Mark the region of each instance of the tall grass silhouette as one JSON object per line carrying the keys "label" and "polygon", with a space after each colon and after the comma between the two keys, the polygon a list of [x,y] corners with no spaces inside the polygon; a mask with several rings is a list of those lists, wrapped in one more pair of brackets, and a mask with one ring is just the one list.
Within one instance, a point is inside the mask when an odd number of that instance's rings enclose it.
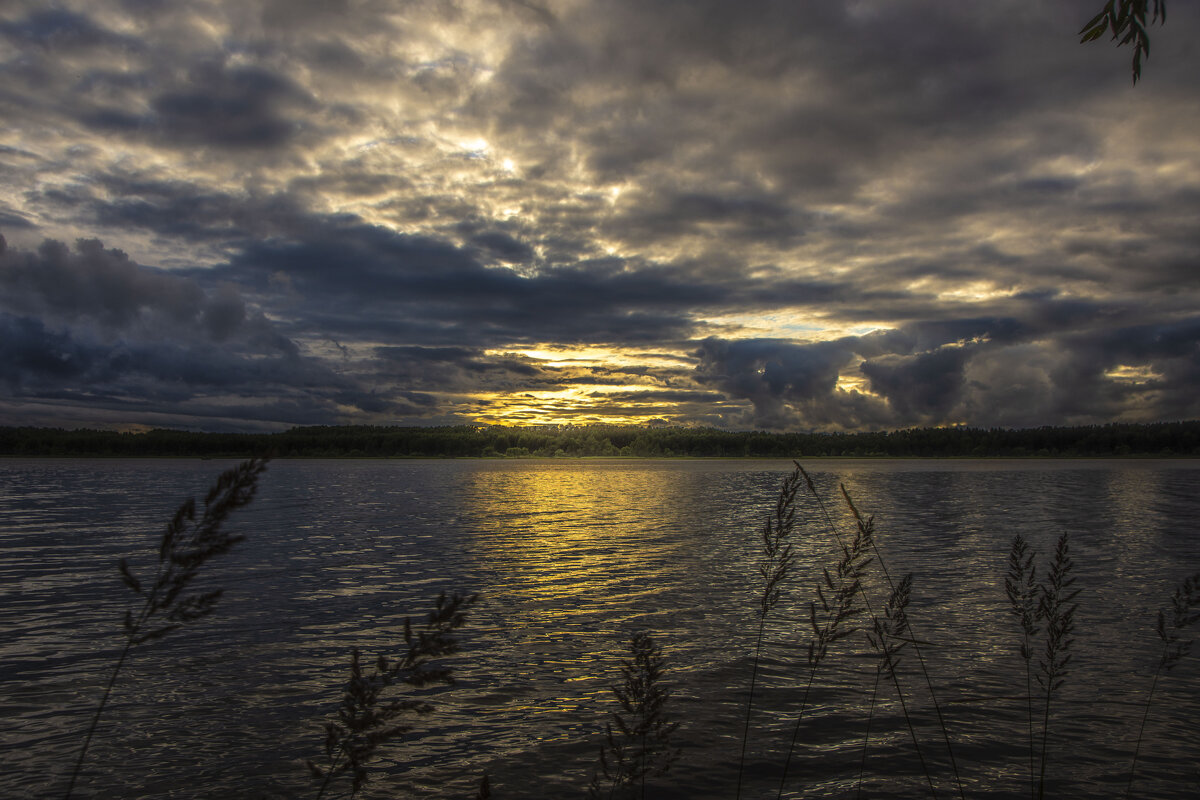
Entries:
{"label": "tall grass silhouette", "polygon": [[[853,635],[859,630],[855,623],[856,618],[865,612],[869,614],[869,607],[864,603],[863,582],[873,558],[870,554],[873,534],[873,523],[869,521],[859,525],[848,543],[839,537],[838,543],[841,555],[832,572],[826,567],[814,590],[818,599],[809,603],[809,617],[811,633],[807,650],[808,675],[784,765],[779,790],[780,798],[786,789],[788,774],[818,668],[835,642]],[[804,475],[797,464],[797,471]]]}
{"label": "tall grass silhouette", "polygon": [[1200,571],[1184,580],[1176,590],[1171,600],[1171,609],[1169,615],[1166,609],[1160,609],[1157,616],[1156,632],[1162,643],[1160,655],[1147,695],[1136,739],[1125,797],[1132,797],[1132,790],[1137,771],[1137,763],[1154,696],[1160,677],[1169,672],[1190,652],[1192,640],[1183,638],[1184,632],[1200,620],[1200,584]]}
{"label": "tall grass silhouette", "polygon": [[1071,648],[1074,641],[1074,616],[1078,606],[1074,601],[1080,591],[1071,588],[1075,581],[1071,574],[1074,564],[1069,553],[1069,536],[1065,532],[1059,537],[1046,584],[1041,584],[1038,611],[1038,617],[1045,621],[1044,648],[1035,675],[1044,692],[1040,765],[1037,797],[1041,800],[1044,796],[1051,709],[1053,697],[1064,684],[1072,657]]}
{"label": "tall grass silhouette", "polygon": [[[901,581],[889,597],[882,616],[874,619],[872,629],[866,636],[878,655],[863,741],[856,796],[862,798],[871,730],[880,684],[885,677],[897,687],[898,694],[902,697],[896,672],[900,659],[900,654],[909,642],[909,627],[907,611],[911,596],[913,577],[909,573]],[[913,729],[910,723],[910,736]]]}
{"label": "tall grass silhouette", "polygon": [[222,593],[220,589],[198,593],[187,591],[203,567],[244,539],[242,535],[228,533],[223,527],[232,512],[250,503],[255,496],[259,476],[266,468],[266,458],[255,458],[222,473],[206,494],[199,519],[195,499],[190,497],[180,505],[164,532],[159,545],[156,571],[148,582],[140,580],[125,558],[119,559],[118,568],[122,581],[135,596],[123,619],[125,641],[91,721],[69,779],[65,795],[69,800],[82,770],[90,744],[125,661],[135,647],[160,638],[185,625],[205,617],[213,611]]}
{"label": "tall grass silhouette", "polygon": [[[1069,551],[1069,535],[1065,532],[1059,537],[1044,583],[1036,583],[1035,555],[1021,534],[1014,536],[1009,552],[1005,588],[1012,616],[1016,619],[1021,633],[1019,652],[1024,662],[1029,759],[1030,797],[1043,798],[1045,794],[1048,743],[1053,699],[1064,684],[1069,673],[1078,590],[1071,588],[1076,580],[1071,574],[1075,566]],[[1036,743],[1033,683],[1034,678],[1042,689],[1041,736],[1040,750]],[[1042,649],[1035,672],[1033,666],[1033,657],[1038,646]]]}
{"label": "tall grass silhouette", "polygon": [[[847,585],[854,590],[848,595],[838,596],[840,611],[827,603],[823,594],[819,592],[823,608],[843,618],[857,614],[855,603],[860,603],[859,609],[865,613],[876,636],[867,636],[868,643],[885,657],[889,647],[893,647],[891,668],[884,671],[894,686],[913,745],[932,795],[937,797],[933,776],[923,754],[912,717],[908,711],[905,692],[896,673],[894,660],[903,644],[911,645],[932,704],[951,767],[953,780],[960,798],[965,796],[947,724],[923,654],[906,612],[902,619],[880,619],[873,609],[866,582],[868,565],[874,562],[889,591],[889,604],[902,602],[906,608],[911,587],[911,575],[899,584],[894,581],[876,541],[873,516],[865,516],[858,508],[844,485],[839,485],[841,497],[854,522],[854,532],[848,537],[842,533],[810,476],[798,463],[794,463],[820,512],[821,521],[836,543],[842,555],[837,567],[838,571],[853,569],[854,579]],[[815,622],[815,607],[810,607],[810,624],[815,636],[810,646],[810,687],[815,673],[814,654],[824,658],[821,629]],[[784,767],[784,777],[779,790],[779,797],[785,791],[788,768],[799,732],[799,718]],[[826,587],[831,583],[827,569],[824,573]],[[904,635],[899,644],[889,644],[893,639],[901,640],[901,630]],[[843,638],[853,631],[846,631],[836,638]]]}
{"label": "tall grass silhouette", "polygon": [[[666,706],[672,691],[663,685],[665,662],[661,650],[648,632],[640,631],[633,634],[629,643],[630,658],[621,663],[622,683],[611,688],[621,710],[612,714],[611,722],[606,725],[605,743],[600,752],[600,770],[594,774],[588,793],[589,798],[596,800],[637,794],[643,800],[647,797],[646,778],[665,774],[681,753],[671,745],[671,736],[679,725],[668,717]],[[608,792],[604,791],[603,782],[608,784]]]}
{"label": "tall grass silhouette", "polygon": [[1038,783],[1036,775],[1036,750],[1034,742],[1033,679],[1032,661],[1034,644],[1039,633],[1041,617],[1039,609],[1035,557],[1024,538],[1018,533],[1012,541],[1005,584],[1006,594],[1009,600],[1011,612],[1017,620],[1022,634],[1019,651],[1024,664],[1025,690],[1028,734],[1029,768],[1029,777],[1031,796],[1036,796]]}
{"label": "tall grass silhouette", "polygon": [[757,569],[762,580],[762,590],[759,598],[758,625],[739,761],[735,797],[740,798],[760,658],[767,617],[781,599],[783,582],[789,577],[795,560],[791,540],[795,525],[795,498],[800,486],[801,470],[797,463],[795,470],[782,482],[773,513],[769,514],[761,531],[762,553]]}
{"label": "tall grass silhouette", "polygon": [[[336,719],[325,724],[326,736],[324,746],[327,763],[321,767],[309,759],[307,765],[314,778],[320,782],[317,798],[322,799],[335,777],[350,775],[352,798],[368,778],[367,765],[379,747],[408,733],[412,729],[411,718],[433,712],[434,706],[425,699],[388,691],[400,687],[422,688],[435,684],[453,684],[452,668],[437,660],[458,652],[458,642],[452,634],[465,624],[468,612],[479,596],[454,593],[448,597],[443,591],[421,629],[414,630],[410,619],[406,617],[403,634],[406,650],[402,656],[392,660],[381,654],[369,672],[363,670],[359,648],[352,648],[350,671]],[[479,792],[486,792],[488,784],[485,777]]]}

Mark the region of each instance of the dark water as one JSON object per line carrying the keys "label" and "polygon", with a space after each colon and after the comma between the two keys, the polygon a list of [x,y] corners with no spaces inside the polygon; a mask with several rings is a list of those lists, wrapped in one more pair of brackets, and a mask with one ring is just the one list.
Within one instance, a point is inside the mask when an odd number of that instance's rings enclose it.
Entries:
{"label": "dark water", "polygon": [[[493,797],[581,797],[594,768],[625,642],[632,630],[649,629],[666,652],[681,761],[646,794],[666,798],[733,797],[756,625],[758,531],[790,463],[781,461],[558,461],[308,461],[272,463],[255,502],[231,522],[248,540],[207,570],[207,586],[226,589],[215,615],[133,652],[121,675],[81,778],[79,797],[277,798],[316,797],[303,760],[321,756],[323,722],[335,713],[353,645],[369,656],[398,652],[404,617],[423,614],[441,589],[479,591],[484,597],[464,634],[456,688],[432,695],[438,711],[418,721],[410,739],[387,746],[360,798],[471,797],[483,771],[492,777]],[[1051,713],[1047,797],[1123,797],[1132,746],[1159,651],[1153,618],[1182,577],[1200,570],[1200,461],[873,461],[833,460],[807,464],[840,524],[846,520],[835,487],[844,481],[863,510],[877,515],[878,541],[893,574],[916,573],[911,615],[944,716],[965,797],[1027,798],[1029,763],[1024,671],[1002,585],[1010,539],[1019,531],[1047,558],[1059,533],[1069,532],[1081,596],[1072,671]],[[201,493],[226,463],[193,461],[11,460],[0,462],[0,797],[60,797],[87,723],[121,645],[120,622],[128,599],[114,567],[119,556],[148,571],[163,526],[184,496]],[[774,797],[808,675],[806,602],[835,549],[810,499],[804,499],[796,579],[771,625],[755,702],[743,797]],[[788,797],[854,797],[876,668],[860,635],[841,642],[816,674],[789,774]],[[1193,798],[1200,789],[1200,651],[1160,682],[1147,726],[1134,797]],[[872,712],[864,796],[890,798],[931,796],[894,688],[883,687]],[[925,682],[910,653],[899,668],[907,709],[939,797],[959,795]],[[875,580],[870,586],[881,605],[887,592]]]}

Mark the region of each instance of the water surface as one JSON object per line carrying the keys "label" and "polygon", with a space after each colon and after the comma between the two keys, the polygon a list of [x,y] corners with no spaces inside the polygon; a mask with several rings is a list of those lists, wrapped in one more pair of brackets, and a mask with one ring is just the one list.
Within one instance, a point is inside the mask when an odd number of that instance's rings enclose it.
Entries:
{"label": "water surface", "polygon": [[[467,797],[483,771],[491,776],[494,797],[581,797],[594,769],[625,643],[634,630],[649,630],[665,651],[682,759],[651,794],[668,798],[733,797],[756,629],[759,531],[790,461],[692,460],[277,461],[263,478],[259,497],[230,523],[247,541],[206,571],[204,586],[226,590],[215,615],[136,651],[123,670],[80,782],[79,797],[315,797],[303,760],[321,756],[323,722],[335,713],[353,646],[369,657],[399,652],[404,617],[422,615],[442,589],[482,593],[464,636],[456,688],[430,696],[438,711],[419,720],[408,740],[387,746],[360,797]],[[911,615],[949,732],[964,795],[982,798],[1028,797],[1028,745],[1024,672],[1003,585],[1009,542],[1020,531],[1047,559],[1059,534],[1069,532],[1080,594],[1073,668],[1050,720],[1048,797],[1123,796],[1132,742],[1158,653],[1153,617],[1182,577],[1200,570],[1200,463],[1189,461],[932,461],[832,459],[807,464],[839,529],[851,530],[836,485],[844,482],[863,511],[875,515],[880,549],[893,575],[916,574]],[[162,528],[184,496],[202,493],[226,462],[192,460],[9,460],[0,462],[0,749],[6,798],[58,795],[120,647],[120,621],[129,599],[114,566],[120,556],[150,571]],[[819,508],[806,496],[798,508],[796,578],[770,622],[755,697],[745,797],[774,797],[807,682],[808,604],[822,568],[838,555]],[[815,676],[789,772],[789,797],[854,797],[875,680],[875,661],[859,634],[840,643]],[[1200,736],[1192,722],[1200,688],[1195,654],[1158,687],[1135,795],[1190,799],[1200,786]],[[876,695],[866,761],[867,797],[928,797],[929,790],[893,687]],[[899,671],[907,708],[939,795],[957,796],[952,768],[917,661],[907,653]],[[880,606],[888,593],[877,576],[869,586]]]}

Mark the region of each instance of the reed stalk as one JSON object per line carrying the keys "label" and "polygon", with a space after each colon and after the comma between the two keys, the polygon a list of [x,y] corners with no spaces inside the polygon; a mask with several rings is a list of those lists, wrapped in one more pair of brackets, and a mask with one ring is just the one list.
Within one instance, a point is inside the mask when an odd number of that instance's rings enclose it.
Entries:
{"label": "reed stalk", "polygon": [[[955,784],[960,800],[966,800],[948,727],[921,648],[921,641],[909,625],[912,648],[918,663],[938,721],[938,726],[948,755]],[[893,580],[877,544],[872,539],[872,547],[875,553],[877,562],[890,591],[894,594],[897,590],[897,585]],[[841,489],[845,502],[859,525],[863,525],[863,516],[856,507],[846,488],[842,484]],[[903,696],[900,692],[900,699],[907,723],[913,725],[904,706]],[[926,775],[932,785],[932,778],[927,770]],[[924,766],[924,758],[920,758]],[[899,687],[897,682],[897,690],[899,694]]]}
{"label": "reed stalk", "polygon": [[[452,633],[465,624],[467,613],[478,599],[478,594],[464,595],[456,592],[449,596],[441,592],[423,627],[415,631],[410,618],[405,619],[403,635],[406,649],[402,656],[392,661],[380,654],[369,674],[363,670],[359,649],[352,648],[350,673],[336,719],[324,725],[326,736],[324,747],[328,764],[322,768],[310,760],[307,765],[314,779],[320,781],[317,798],[322,798],[334,778],[349,773],[351,778],[351,798],[368,778],[367,764],[380,746],[407,733],[413,725],[400,720],[409,714],[424,715],[434,710],[434,706],[424,700],[406,696],[384,698],[385,691],[397,686],[420,688],[435,684],[453,684],[452,668],[437,660],[458,652],[458,643]],[[480,789],[481,793],[487,789],[486,779]]]}
{"label": "reed stalk", "polygon": [[[910,640],[930,697],[949,758],[956,788],[960,798],[966,800],[947,725],[917,636],[909,622]],[[827,526],[837,541],[841,544],[841,534],[808,473],[796,462],[796,467],[801,473],[811,494],[816,501]],[[873,518],[866,517],[858,510],[845,486],[840,485],[843,499],[860,529],[865,525],[873,524]],[[884,577],[890,591],[895,594],[897,587],[890,574],[884,559],[872,535],[871,547],[880,570]],[[871,619],[876,618],[865,590],[862,594],[864,608]],[[902,692],[900,694],[901,705],[912,733],[912,721],[908,718]],[[923,766],[925,762],[914,735],[914,743]],[[932,776],[926,768],[926,776],[932,787]]]}
{"label": "reed stalk", "polygon": [[795,498],[799,488],[802,471],[797,463],[795,470],[783,481],[778,494],[774,511],[766,520],[761,531],[762,554],[758,567],[763,586],[759,601],[759,615],[758,626],[738,769],[735,797],[740,799],[757,676],[767,616],[778,603],[782,595],[781,585],[788,576],[794,563],[791,539],[795,524]]}
{"label": "reed stalk", "polygon": [[[832,574],[828,568],[822,569],[822,581],[815,586],[818,600],[808,603],[811,632],[807,655],[809,672],[806,686],[785,760],[778,794],[781,798],[785,790],[791,761],[793,757],[817,668],[827,655],[832,644],[853,634],[858,630],[853,623],[856,617],[863,613],[864,607],[856,602],[857,597],[864,597],[862,583],[872,559],[869,553],[873,536],[873,524],[868,523],[859,527],[848,545],[840,540],[841,556]],[[821,613],[816,610],[819,602]]]}
{"label": "reed stalk", "polygon": [[[667,773],[681,752],[672,746],[670,739],[680,723],[669,720],[665,709],[672,692],[662,684],[666,664],[661,651],[648,632],[640,631],[632,635],[629,645],[630,657],[621,663],[622,683],[611,688],[622,710],[612,713],[612,722],[605,725],[606,741],[600,752],[600,771],[609,784],[608,798],[637,791],[643,800],[647,797],[646,778]],[[589,786],[589,797],[597,799],[603,795],[598,772]]]}
{"label": "reed stalk", "polygon": [[1182,638],[1182,633],[1200,620],[1200,586],[1200,572],[1183,580],[1173,595],[1171,612],[1169,617],[1165,609],[1160,609],[1157,616],[1156,632],[1162,643],[1159,659],[1144,706],[1137,736],[1128,779],[1126,797],[1132,797],[1132,788],[1136,773],[1138,759],[1146,725],[1160,676],[1171,671],[1190,651],[1192,640]]}
{"label": "reed stalk", "polygon": [[267,458],[254,458],[222,473],[208,491],[203,502],[204,509],[198,520],[195,498],[189,498],[179,506],[160,540],[156,572],[152,582],[145,584],[136,576],[125,557],[118,561],[118,570],[124,584],[142,603],[137,611],[137,599],[126,611],[123,623],[125,642],[94,713],[69,779],[64,797],[70,800],[101,717],[114,688],[119,674],[133,648],[160,638],[185,625],[203,618],[213,611],[222,593],[220,589],[198,593],[187,593],[188,588],[206,563],[230,550],[246,537],[224,531],[223,525],[233,511],[250,503],[255,496],[259,476],[266,468]]}
{"label": "reed stalk", "polygon": [[1009,558],[1009,567],[1005,582],[1006,593],[1010,602],[1011,612],[1018,621],[1022,634],[1020,654],[1024,661],[1025,673],[1029,759],[1029,777],[1031,798],[1036,796],[1037,789],[1032,678],[1033,643],[1040,631],[1040,618],[1034,556],[1023,537],[1017,533],[1012,542]]}
{"label": "reed stalk", "polygon": [[882,673],[877,669],[871,694],[871,698],[868,708],[867,723],[863,743],[862,753],[860,761],[860,769],[856,791],[857,800],[863,800],[863,788],[865,781],[865,776],[870,735],[874,711],[877,702]]}
{"label": "reed stalk", "polygon": [[1075,581],[1071,574],[1073,563],[1069,551],[1069,536],[1065,531],[1058,539],[1047,582],[1041,585],[1038,616],[1045,621],[1045,641],[1037,679],[1045,694],[1042,726],[1042,738],[1038,787],[1038,800],[1044,799],[1049,727],[1052,698],[1065,682],[1072,656],[1070,650],[1073,641],[1074,617],[1077,605],[1074,601],[1080,591],[1071,588]]}
{"label": "reed stalk", "polygon": [[[869,642],[878,654],[874,686],[867,719],[867,727],[864,735],[863,754],[860,769],[857,795],[861,798],[871,726],[879,684],[882,677],[886,676],[892,681],[901,697],[902,707],[904,702],[896,673],[901,651],[910,643],[907,609],[910,601],[913,578],[911,573],[904,577],[891,594],[884,608],[884,616],[873,619],[873,630],[866,634]],[[910,725],[910,735],[916,736]]]}

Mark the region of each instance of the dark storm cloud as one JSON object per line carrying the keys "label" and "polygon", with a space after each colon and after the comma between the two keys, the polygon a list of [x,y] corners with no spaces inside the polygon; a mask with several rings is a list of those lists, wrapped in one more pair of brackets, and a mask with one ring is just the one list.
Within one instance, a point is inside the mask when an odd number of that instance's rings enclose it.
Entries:
{"label": "dark storm cloud", "polygon": [[[951,134],[957,129],[993,125],[1038,94],[1050,101],[1046,87],[1063,79],[1043,76],[1038,84],[1008,79],[1014,75],[1031,77],[1056,60],[1056,22],[1072,16],[1034,7],[1016,20],[1004,6],[980,8],[934,2],[895,4],[757,2],[732,5],[724,2],[672,3],[615,2],[577,6],[572,17],[511,54],[498,85],[510,89],[502,119],[516,127],[531,129],[564,121],[560,113],[589,133],[593,167],[605,176],[630,174],[670,156],[677,141],[696,142],[694,126],[703,125],[714,146],[731,144],[722,127],[742,143],[726,155],[749,151],[788,182],[826,190],[843,181],[858,181],[873,165],[914,144],[913,135],[922,130]],[[738,117],[739,108],[755,108],[754,93],[740,99],[724,94],[736,79],[742,89],[775,90],[767,113]],[[589,87],[627,85],[610,103],[578,103],[578,96]],[[997,27],[1002,22],[1025,38],[1002,38]],[[795,85],[820,87],[819,91],[786,92]],[[710,88],[696,80],[697,73],[712,77]],[[1096,81],[1077,81],[1081,89]]]}
{"label": "dark storm cloud", "polygon": [[[978,425],[1030,426],[1046,419],[1062,420],[1064,424],[1086,424],[1113,418],[1174,419],[1194,417],[1200,410],[1196,387],[1200,382],[1200,319],[1193,317],[1170,322],[1109,328],[1102,317],[1067,333],[1042,324],[1022,325],[1012,320],[962,320],[805,345],[775,340],[704,341],[697,355],[696,381],[753,404],[753,423],[766,427],[783,427],[782,420],[822,427],[849,419],[860,425],[886,427],[937,424],[967,420]],[[875,397],[836,387],[837,377],[852,373],[854,366],[862,374]]]}
{"label": "dark storm cloud", "polygon": [[83,113],[80,118],[85,124],[103,131],[129,135],[150,135],[160,142],[173,147],[204,145],[227,148],[263,149],[283,146],[304,128],[303,113],[314,108],[314,98],[285,77],[260,68],[234,67],[221,64],[202,64],[194,69],[178,87],[161,92],[151,99],[149,113],[135,114],[122,109],[99,108]]}
{"label": "dark storm cloud", "polygon": [[412,389],[467,393],[484,391],[503,392],[533,388],[557,388],[563,371],[540,366],[531,360],[512,355],[489,355],[476,348],[458,347],[391,346],[375,348],[375,354],[382,362],[378,373],[386,376],[398,385]]}
{"label": "dark storm cloud", "polygon": [[195,280],[136,264],[121,250],[105,249],[99,240],[79,240],[74,250],[59,242],[47,239],[35,253],[0,248],[0,288],[4,289],[0,305],[25,313],[37,313],[68,324],[93,324],[110,333],[138,331],[160,335],[173,332],[191,336],[193,331],[203,332],[218,342],[230,337],[246,322],[245,304],[234,286],[226,285],[209,294]]}
{"label": "dark storm cloud", "polygon": [[738,424],[766,428],[807,427],[850,424],[845,427],[880,425],[888,416],[877,400],[837,390],[838,376],[854,356],[854,351],[846,341],[823,342],[807,345],[778,340],[745,340],[731,341],[709,338],[700,343],[695,379],[699,384],[719,391],[732,398],[748,400],[753,406],[753,415],[737,420]]}
{"label": "dark storm cloud", "polygon": [[87,370],[92,360],[91,354],[64,334],[46,330],[40,320],[0,313],[0,370],[10,388],[22,385],[26,375],[34,375],[57,379],[74,379]]}
{"label": "dark storm cloud", "polygon": [[297,197],[284,194],[234,194],[216,191],[184,181],[156,180],[115,173],[98,175],[97,186],[104,190],[102,196],[88,196],[72,203],[79,211],[104,227],[143,229],[155,234],[195,242],[227,242],[296,233],[310,224],[309,216]]}
{"label": "dark storm cloud", "polygon": [[273,275],[284,275],[306,301],[320,307],[324,326],[358,334],[412,332],[414,323],[424,323],[427,333],[424,343],[473,342],[649,342],[685,338],[694,326],[684,311],[698,304],[720,304],[725,296],[719,287],[688,284],[685,276],[668,269],[634,268],[619,259],[597,260],[526,276],[507,268],[487,268],[468,251],[436,238],[398,235],[374,226],[331,226],[304,241],[252,244],[216,275],[250,277],[256,290],[266,291]]}
{"label": "dark storm cloud", "polygon": [[206,66],[194,71],[186,87],[159,95],[152,103],[163,136],[179,142],[262,148],[281,146],[300,129],[299,115],[287,113],[289,105],[301,111],[314,102],[304,91],[285,78],[262,69]]}
{"label": "dark storm cloud", "polygon": [[861,371],[869,380],[872,391],[886,398],[897,419],[933,424],[943,421],[959,402],[963,381],[963,368],[970,355],[968,348],[958,347],[943,347],[913,356],[885,358],[875,361],[863,361]]}
{"label": "dark storm cloud", "polygon": [[[259,399],[238,401],[239,414],[255,419],[294,423],[335,420],[349,406],[380,413],[413,408],[412,397],[380,398],[351,376],[339,374],[317,359],[307,357],[259,311],[251,311],[237,288],[225,282],[206,289],[193,279],[139,265],[117,250],[109,250],[96,240],[80,240],[74,250],[49,239],[35,253],[0,246],[0,355],[2,376],[11,398],[68,400],[115,409],[122,406],[169,413],[173,405],[187,405],[189,415],[225,417],[226,396]],[[270,406],[272,411],[247,412],[253,405]]]}
{"label": "dark storm cloud", "polygon": [[673,194],[665,193],[648,193],[645,197],[633,197],[625,212],[606,224],[609,229],[621,231],[631,241],[651,242],[679,234],[712,232],[735,238],[772,241],[782,246],[804,235],[805,229],[811,222],[811,217],[805,211],[793,209],[783,198],[764,196],[735,196],[696,192]]}
{"label": "dark storm cloud", "polygon": [[89,337],[86,331],[48,329],[39,319],[3,315],[5,377],[13,386],[25,388],[37,394],[54,391],[54,387],[77,388],[81,383],[90,392],[111,393],[136,385],[136,397],[154,400],[180,400],[191,396],[196,388],[221,389],[292,384],[317,386],[329,381],[329,373],[291,355],[270,359],[249,359],[211,345],[147,342],[124,339],[109,342]]}
{"label": "dark storm cloud", "polygon": [[24,18],[16,21],[0,21],[0,34],[17,42],[32,44],[45,49],[62,50],[72,50],[116,45],[135,49],[140,45],[136,39],[116,34],[97,24],[87,16],[62,9],[45,9],[34,11]]}
{"label": "dark storm cloud", "polygon": [[493,257],[509,262],[524,263],[533,260],[533,250],[526,244],[501,231],[488,231],[471,236],[470,243]]}

